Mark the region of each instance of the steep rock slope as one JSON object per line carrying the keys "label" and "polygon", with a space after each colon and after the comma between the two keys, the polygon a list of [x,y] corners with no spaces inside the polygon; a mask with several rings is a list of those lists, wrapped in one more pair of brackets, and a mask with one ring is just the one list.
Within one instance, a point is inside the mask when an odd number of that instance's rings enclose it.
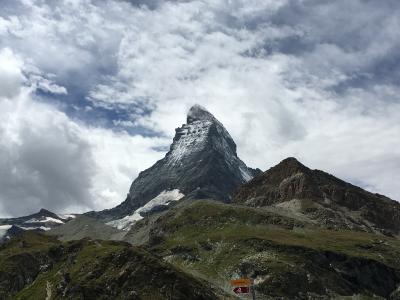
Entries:
{"label": "steep rock slope", "polygon": [[[164,158],[155,163],[152,167],[140,173],[138,177],[132,184],[126,200],[115,208],[90,214],[110,220],[117,219],[129,216],[125,219],[111,224],[121,228],[132,222],[141,218],[145,213],[155,209],[161,209],[173,201],[180,200],[183,196],[187,199],[199,199],[210,198],[226,202],[230,201],[232,192],[240,185],[246,182],[262,171],[249,168],[237,157],[236,145],[230,135],[221,123],[209,112],[199,105],[195,105],[189,111],[187,117],[187,123],[176,129],[176,133],[169,151]],[[160,204],[154,205],[145,211],[135,211],[157,198],[164,195]]]}
{"label": "steep rock slope", "polygon": [[279,211],[285,211],[290,214],[306,216],[316,224],[331,229],[350,229],[396,235],[400,234],[400,203],[378,194],[371,193],[322,171],[309,169],[294,158],[287,158],[278,164],[244,185],[235,192],[233,202],[255,207],[265,207]]}

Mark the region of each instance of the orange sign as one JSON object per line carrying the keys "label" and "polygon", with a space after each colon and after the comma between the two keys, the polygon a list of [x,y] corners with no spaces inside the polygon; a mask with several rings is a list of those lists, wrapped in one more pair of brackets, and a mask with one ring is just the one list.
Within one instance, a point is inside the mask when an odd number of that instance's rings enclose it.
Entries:
{"label": "orange sign", "polygon": [[247,278],[240,278],[242,279],[231,280],[231,285],[236,286],[248,286],[252,285],[252,280]]}

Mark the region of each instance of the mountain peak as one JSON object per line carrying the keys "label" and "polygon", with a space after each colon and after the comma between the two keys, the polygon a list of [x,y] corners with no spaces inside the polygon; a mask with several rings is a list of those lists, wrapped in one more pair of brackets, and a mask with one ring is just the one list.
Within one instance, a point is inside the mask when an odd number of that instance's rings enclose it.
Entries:
{"label": "mountain peak", "polygon": [[400,204],[388,198],[371,193],[322,171],[310,169],[293,157],[289,157],[242,186],[236,191],[233,197],[233,202],[256,207],[276,207],[291,214],[295,213],[330,229],[337,228],[398,235],[400,231]]}
{"label": "mountain peak", "polygon": [[196,104],[189,109],[189,110],[187,114],[187,124],[190,124],[196,121],[213,121],[216,119],[215,118],[207,109],[200,105]]}
{"label": "mountain peak", "polygon": [[[199,105],[193,105],[187,113],[187,123],[175,129],[176,132],[169,150],[165,157],[148,169],[140,173],[138,178],[133,182],[126,200],[120,205],[115,208],[100,214],[111,220],[118,220],[122,217],[136,218],[132,212],[140,211],[148,203],[157,202],[160,197],[166,194],[170,195],[172,191],[177,191],[187,199],[195,199],[206,198],[229,202],[233,191],[239,186],[252,178],[261,171],[251,169],[237,156],[236,145],[229,133],[219,121],[206,109]],[[166,204],[172,198],[168,198]]]}
{"label": "mountain peak", "polygon": [[38,213],[38,214],[45,215],[49,214],[53,214],[53,213],[46,209],[42,208],[41,208]]}
{"label": "mountain peak", "polygon": [[290,163],[297,164],[301,164],[299,160],[297,158],[293,157],[288,157],[284,159],[280,162],[283,163]]}
{"label": "mountain peak", "polygon": [[167,164],[172,165],[186,163],[194,158],[194,154],[208,153],[207,157],[213,152],[217,151],[222,156],[228,159],[237,159],[236,146],[232,138],[222,124],[205,108],[197,104],[190,108],[187,115],[187,123],[176,129],[176,133],[170,148],[170,151],[166,154],[167,160]]}
{"label": "mountain peak", "polygon": [[294,157],[288,157],[280,162],[279,164],[274,167],[277,169],[285,169],[290,172],[299,171],[304,171],[308,169],[305,165],[304,165],[298,160]]}

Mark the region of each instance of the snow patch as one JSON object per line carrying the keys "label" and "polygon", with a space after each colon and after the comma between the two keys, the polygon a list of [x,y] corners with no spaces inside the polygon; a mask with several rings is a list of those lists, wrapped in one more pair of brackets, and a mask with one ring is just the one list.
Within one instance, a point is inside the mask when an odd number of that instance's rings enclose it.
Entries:
{"label": "snow patch", "polygon": [[49,222],[53,223],[64,224],[64,222],[58,219],[50,217],[46,217],[43,219],[35,219],[37,218],[30,219],[24,222],[25,223],[45,223]]}
{"label": "snow patch", "polygon": [[123,218],[111,221],[106,224],[123,230],[129,230],[134,223],[139,220],[143,219],[141,213],[149,212],[151,210],[155,207],[162,205],[169,205],[173,201],[177,201],[181,199],[184,195],[177,189],[169,191],[164,191],[141,207],[137,209],[134,213]]}
{"label": "snow patch", "polygon": [[161,192],[160,194],[151,200],[142,207],[135,211],[136,212],[147,212],[154,208],[155,207],[161,205],[167,205],[172,201],[177,201],[183,197],[184,197],[184,194],[180,193],[179,189],[173,189],[175,190]]}
{"label": "snow patch", "polygon": [[70,219],[75,219],[76,217],[76,215],[70,214],[57,214],[58,217],[65,220]]}
{"label": "snow patch", "polygon": [[13,226],[11,225],[0,225],[0,239],[2,239],[7,232],[7,230],[11,228]]}
{"label": "snow patch", "polygon": [[34,227],[30,227],[18,226],[19,227],[22,229],[27,230],[35,230],[40,229],[46,231],[50,230],[51,228],[43,226]]}
{"label": "snow patch", "polygon": [[179,135],[179,139],[175,140],[172,146],[168,156],[169,160],[168,161],[169,164],[175,164],[181,160],[184,157],[203,148],[212,122],[208,121],[195,121],[190,124],[186,124],[176,132],[178,137]]}
{"label": "snow patch", "polygon": [[241,173],[243,180],[246,182],[250,181],[253,177],[250,173],[247,168],[245,169],[244,169],[241,167],[239,167],[239,169]]}
{"label": "snow patch", "polygon": [[137,221],[141,220],[143,218],[140,214],[135,211],[132,215],[125,216],[124,218],[119,219],[111,221],[107,223],[106,224],[121,230],[129,230],[133,224]]}

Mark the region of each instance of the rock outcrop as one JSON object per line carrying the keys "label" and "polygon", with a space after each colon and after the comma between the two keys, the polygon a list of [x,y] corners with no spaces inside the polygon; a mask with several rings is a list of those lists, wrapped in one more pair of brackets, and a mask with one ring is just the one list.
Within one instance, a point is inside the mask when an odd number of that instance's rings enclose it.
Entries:
{"label": "rock outcrop", "polygon": [[378,194],[371,193],[322,171],[309,169],[294,158],[287,158],[278,164],[239,188],[235,193],[233,202],[255,207],[273,207],[277,209],[284,210],[295,215],[300,214],[313,220],[319,225],[332,229],[351,229],[395,235],[400,234],[400,203]]}

